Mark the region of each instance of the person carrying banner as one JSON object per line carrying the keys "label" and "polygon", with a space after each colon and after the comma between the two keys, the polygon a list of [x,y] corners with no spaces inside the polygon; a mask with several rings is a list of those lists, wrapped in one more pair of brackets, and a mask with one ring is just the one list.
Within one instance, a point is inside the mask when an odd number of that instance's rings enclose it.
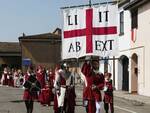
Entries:
{"label": "person carrying banner", "polygon": [[104,77],[102,73],[99,73],[99,61],[97,60],[92,60],[94,61],[89,62],[91,61],[85,61],[85,62],[82,67],[81,71],[84,75],[86,80],[85,79],[86,83],[86,84],[83,90],[83,97],[84,105],[86,108],[87,113],[100,113],[101,109],[101,104],[102,98],[100,90],[102,90],[104,86]]}
{"label": "person carrying banner", "polygon": [[36,77],[35,73],[33,72],[33,68],[32,67],[28,67],[27,72],[25,75],[25,83],[24,84],[25,88],[24,92],[23,99],[24,100],[27,111],[27,113],[32,113],[33,112],[33,108],[34,100],[37,100],[38,98],[38,96],[37,91],[33,91],[31,90],[33,89],[29,88],[29,84],[25,85],[31,76]]}
{"label": "person carrying banner", "polygon": [[110,73],[105,73],[104,76],[105,76],[105,80],[104,93],[104,108],[106,113],[108,113],[109,107],[110,104],[110,109],[111,113],[114,113],[113,99],[113,92],[112,79],[111,78],[112,74]]}

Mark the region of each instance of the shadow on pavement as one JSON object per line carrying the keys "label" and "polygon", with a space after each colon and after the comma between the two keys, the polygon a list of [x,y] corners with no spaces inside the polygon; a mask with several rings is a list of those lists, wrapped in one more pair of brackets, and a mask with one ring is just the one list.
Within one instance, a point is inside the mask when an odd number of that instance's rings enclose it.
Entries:
{"label": "shadow on pavement", "polygon": [[[25,101],[23,100],[14,100],[9,102],[16,103],[21,103]],[[1,112],[0,111],[0,113],[1,113]]]}

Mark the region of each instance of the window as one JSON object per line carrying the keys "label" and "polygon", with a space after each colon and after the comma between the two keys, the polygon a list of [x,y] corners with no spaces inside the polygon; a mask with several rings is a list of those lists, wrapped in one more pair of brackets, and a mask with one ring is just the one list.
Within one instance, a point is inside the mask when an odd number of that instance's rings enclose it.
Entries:
{"label": "window", "polygon": [[138,13],[138,10],[135,10],[131,12],[131,29],[137,28],[138,26],[138,15],[137,17]]}
{"label": "window", "polygon": [[122,12],[124,11],[120,12],[120,35],[124,34],[124,12]]}

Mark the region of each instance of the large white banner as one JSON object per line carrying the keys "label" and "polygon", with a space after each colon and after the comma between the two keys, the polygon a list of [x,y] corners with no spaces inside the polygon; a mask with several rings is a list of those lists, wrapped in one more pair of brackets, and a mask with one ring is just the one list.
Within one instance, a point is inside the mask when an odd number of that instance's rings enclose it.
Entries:
{"label": "large white banner", "polygon": [[63,25],[62,42],[62,59],[74,58],[78,58],[83,56],[92,55],[105,57],[108,56],[114,56],[118,54],[118,46],[117,27],[117,5],[107,4],[102,4],[104,5],[94,6],[90,8],[86,7],[74,8],[63,9],[63,15],[64,21]]}

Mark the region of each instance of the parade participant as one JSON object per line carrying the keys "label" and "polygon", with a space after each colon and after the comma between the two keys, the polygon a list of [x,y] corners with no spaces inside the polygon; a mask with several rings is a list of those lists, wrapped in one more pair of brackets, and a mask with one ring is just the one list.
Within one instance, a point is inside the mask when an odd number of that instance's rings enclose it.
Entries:
{"label": "parade participant", "polygon": [[65,73],[66,87],[65,104],[64,109],[65,107],[65,113],[74,113],[75,107],[75,103],[76,105],[75,100],[76,96],[75,91],[75,78],[73,72],[69,71],[69,66],[67,63],[64,70]]}
{"label": "parade participant", "polygon": [[47,70],[47,74],[48,78],[47,76],[45,87],[41,89],[41,92],[39,96],[39,101],[40,101],[42,105],[46,105],[50,106],[51,101],[54,99],[54,94],[52,92],[53,85],[54,83],[53,84],[54,80],[53,82],[54,78],[54,72],[53,74],[51,67],[48,72]]}
{"label": "parade participant", "polygon": [[94,97],[92,93],[92,87],[93,81],[93,77],[91,73],[92,73],[91,70],[91,65],[89,61],[85,61],[85,62],[82,67],[81,70],[81,71],[85,77],[84,79],[86,79],[84,81],[85,83],[83,91],[83,104],[85,108],[86,106],[86,112],[89,113],[95,113],[96,109],[95,106],[95,102]]}
{"label": "parade participant", "polygon": [[3,72],[1,82],[2,80],[2,85],[8,85],[8,77],[9,79],[8,75],[8,71],[7,67],[5,67]]}
{"label": "parade participant", "polygon": [[14,87],[14,78],[13,74],[11,70],[9,70],[8,73],[9,78],[8,85]]}
{"label": "parade participant", "polygon": [[40,92],[39,99],[40,103],[44,106],[47,105],[45,106],[50,106],[50,101],[51,103],[50,98],[51,93],[50,90],[49,84],[50,83],[46,82],[45,87],[41,89],[41,94]]}
{"label": "parade participant", "polygon": [[109,109],[109,105],[110,105],[110,109],[111,113],[114,113],[113,99],[113,89],[111,75],[112,77],[111,73],[106,73],[104,74],[105,78],[105,81],[104,85],[105,83],[104,90],[104,108],[106,113],[108,113]]}
{"label": "parade participant", "polygon": [[[32,91],[31,89],[27,88],[25,88],[23,98],[24,102],[25,100],[25,104],[27,111],[27,113],[32,113],[33,112],[33,108],[34,100],[37,100],[38,98],[38,96],[37,91]],[[28,81],[31,76],[36,77],[35,73],[33,72],[33,68],[32,67],[28,67],[27,72],[25,75],[25,81]]]}
{"label": "parade participant", "polygon": [[66,89],[66,83],[64,69],[65,69],[65,65],[63,64],[62,64],[60,69],[55,72],[56,76],[54,83],[54,86],[56,90],[57,95],[57,99],[58,105],[59,113],[63,113],[64,109],[64,104]]}
{"label": "parade participant", "polygon": [[37,79],[40,83],[41,84],[41,88],[44,88],[45,86],[45,74],[43,69],[42,66],[38,66],[37,68],[37,72],[36,73]]}
{"label": "parade participant", "polygon": [[20,82],[19,87],[23,87],[24,80],[24,76],[21,70],[19,69],[18,69],[19,81]]}
{"label": "parade participant", "polygon": [[52,91],[54,88],[54,80],[55,74],[52,69],[51,67],[48,72],[48,80],[50,91],[50,100],[53,101],[54,99],[54,95]]}
{"label": "parade participant", "polygon": [[16,68],[13,74],[14,78],[14,85],[15,87],[19,87],[20,83],[19,76],[17,69]]}
{"label": "parade participant", "polygon": [[95,100],[96,104],[95,102],[96,106],[96,113],[100,113],[101,111],[101,107],[102,99],[101,90],[103,90],[104,86],[104,75],[103,74],[99,72],[99,61],[95,60],[96,61],[92,61],[93,75],[95,76],[94,81],[94,83],[92,87],[94,96],[95,98]]}
{"label": "parade participant", "polygon": [[[58,107],[57,93],[56,92],[57,89],[55,87],[53,88],[54,100],[54,105],[53,110],[54,108],[54,113],[60,113],[60,111]],[[55,68],[54,81],[54,83],[56,83],[56,77],[58,72],[60,68],[60,65],[58,63]],[[57,85],[55,85],[55,86],[56,86]]]}
{"label": "parade participant", "polygon": [[82,67],[81,71],[85,77],[86,81],[85,87],[83,91],[83,99],[85,104],[86,102],[86,109],[87,113],[100,113],[101,108],[101,104],[102,98],[100,90],[102,90],[104,86],[104,77],[102,73],[99,73],[99,61],[97,60],[93,60],[95,61],[85,61],[85,62]]}

